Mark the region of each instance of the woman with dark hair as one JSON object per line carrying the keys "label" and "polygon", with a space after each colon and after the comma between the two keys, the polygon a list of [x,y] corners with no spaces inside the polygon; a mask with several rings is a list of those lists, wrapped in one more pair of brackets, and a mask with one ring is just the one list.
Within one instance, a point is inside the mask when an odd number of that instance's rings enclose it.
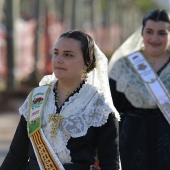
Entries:
{"label": "woman with dark hair", "polygon": [[143,20],[143,26],[128,39],[113,55],[109,63],[109,78],[111,91],[114,105],[120,114],[121,112],[120,131],[120,154],[122,170],[170,170],[170,92],[170,53],[169,49],[170,43],[170,20],[167,11],[163,10],[154,10],[146,15]]}
{"label": "woman with dark hair", "polygon": [[5,170],[72,170],[90,170],[95,163],[96,155],[98,157],[101,170],[119,170],[119,164],[118,131],[118,121],[119,115],[113,105],[107,75],[107,59],[97,46],[89,35],[79,31],[71,31],[62,34],[58,39],[54,47],[52,61],[53,75],[45,76],[40,83],[40,86],[34,89],[29,95],[19,110],[21,117],[17,130],[11,144],[10,149],[0,169]]}

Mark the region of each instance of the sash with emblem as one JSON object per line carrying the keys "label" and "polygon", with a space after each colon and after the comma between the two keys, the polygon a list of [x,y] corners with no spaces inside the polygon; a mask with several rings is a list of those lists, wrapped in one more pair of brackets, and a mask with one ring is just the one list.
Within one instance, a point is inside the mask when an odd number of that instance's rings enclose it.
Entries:
{"label": "sash with emblem", "polygon": [[31,92],[29,104],[29,115],[27,123],[28,132],[28,136],[29,136],[35,153],[39,166],[41,170],[64,170],[64,168],[57,156],[54,152],[49,142],[46,138],[41,128],[42,116],[47,97],[51,88],[50,84],[45,86],[41,86],[36,88]]}
{"label": "sash with emblem", "polygon": [[131,64],[134,69],[144,83],[147,88],[155,100],[158,106],[162,112],[164,116],[170,125],[170,95],[167,90],[166,88],[160,79],[149,64],[144,57],[139,51],[128,56],[128,60]]}

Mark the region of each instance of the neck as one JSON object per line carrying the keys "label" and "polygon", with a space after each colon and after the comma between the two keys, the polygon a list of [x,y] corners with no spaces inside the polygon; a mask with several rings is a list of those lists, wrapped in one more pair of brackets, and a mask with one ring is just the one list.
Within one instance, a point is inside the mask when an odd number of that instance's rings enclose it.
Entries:
{"label": "neck", "polygon": [[155,60],[155,61],[158,60],[162,60],[164,58],[169,58],[170,54],[170,52],[169,51],[165,51],[165,52],[161,54],[155,55],[150,54],[145,51],[143,51],[144,56],[148,59]]}
{"label": "neck", "polygon": [[59,80],[58,83],[58,88],[60,91],[64,91],[68,93],[71,93],[78,88],[83,81],[84,80],[81,80],[76,82],[72,81],[74,82],[64,82]]}
{"label": "neck", "polygon": [[162,55],[153,56],[155,55],[150,55],[145,51],[143,51],[143,53],[145,57],[148,61],[154,70],[157,71],[165,65],[165,62],[166,64],[169,59],[170,57],[170,53],[169,51],[165,51],[167,52],[160,54]]}
{"label": "neck", "polygon": [[55,85],[57,85],[56,88],[58,95],[58,105],[61,106],[70,95],[75,92],[75,89],[76,91],[79,86],[80,88],[80,84],[84,81],[83,80],[79,82],[75,83],[76,82],[72,83],[68,83],[70,84],[63,83],[63,82],[59,80],[57,84]]}

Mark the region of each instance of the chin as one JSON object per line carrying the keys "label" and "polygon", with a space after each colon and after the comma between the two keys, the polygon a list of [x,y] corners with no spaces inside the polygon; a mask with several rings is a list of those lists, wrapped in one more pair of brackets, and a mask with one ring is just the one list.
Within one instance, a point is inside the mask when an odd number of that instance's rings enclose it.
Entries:
{"label": "chin", "polygon": [[58,79],[60,79],[62,76],[58,74],[55,74],[54,72],[55,77]]}
{"label": "chin", "polygon": [[149,54],[153,57],[156,57],[161,55],[161,53],[157,51],[156,52],[152,52]]}
{"label": "chin", "polygon": [[147,53],[152,56],[157,56],[161,54],[160,52],[161,50],[157,48],[158,49],[152,49],[148,50],[148,52]]}

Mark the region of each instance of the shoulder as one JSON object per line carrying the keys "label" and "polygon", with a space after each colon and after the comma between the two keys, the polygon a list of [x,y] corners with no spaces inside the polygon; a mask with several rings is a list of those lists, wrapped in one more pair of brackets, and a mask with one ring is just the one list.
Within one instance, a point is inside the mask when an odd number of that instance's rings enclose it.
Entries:
{"label": "shoulder", "polygon": [[121,75],[126,74],[128,74],[132,68],[130,63],[128,59],[128,56],[129,56],[137,52],[138,52],[140,51],[136,51],[130,54],[125,56],[123,56],[120,58],[109,64],[109,78],[110,78],[117,81]]}
{"label": "shoulder", "polygon": [[44,85],[41,86],[37,87],[36,87],[33,89],[32,90],[28,95],[23,103],[19,109],[19,114],[24,116],[27,121],[30,104],[31,102],[32,104],[32,100],[37,100],[35,101],[41,100],[41,97],[40,96],[44,94],[45,92],[46,94],[46,91],[51,89],[52,85],[53,84],[48,84]]}

